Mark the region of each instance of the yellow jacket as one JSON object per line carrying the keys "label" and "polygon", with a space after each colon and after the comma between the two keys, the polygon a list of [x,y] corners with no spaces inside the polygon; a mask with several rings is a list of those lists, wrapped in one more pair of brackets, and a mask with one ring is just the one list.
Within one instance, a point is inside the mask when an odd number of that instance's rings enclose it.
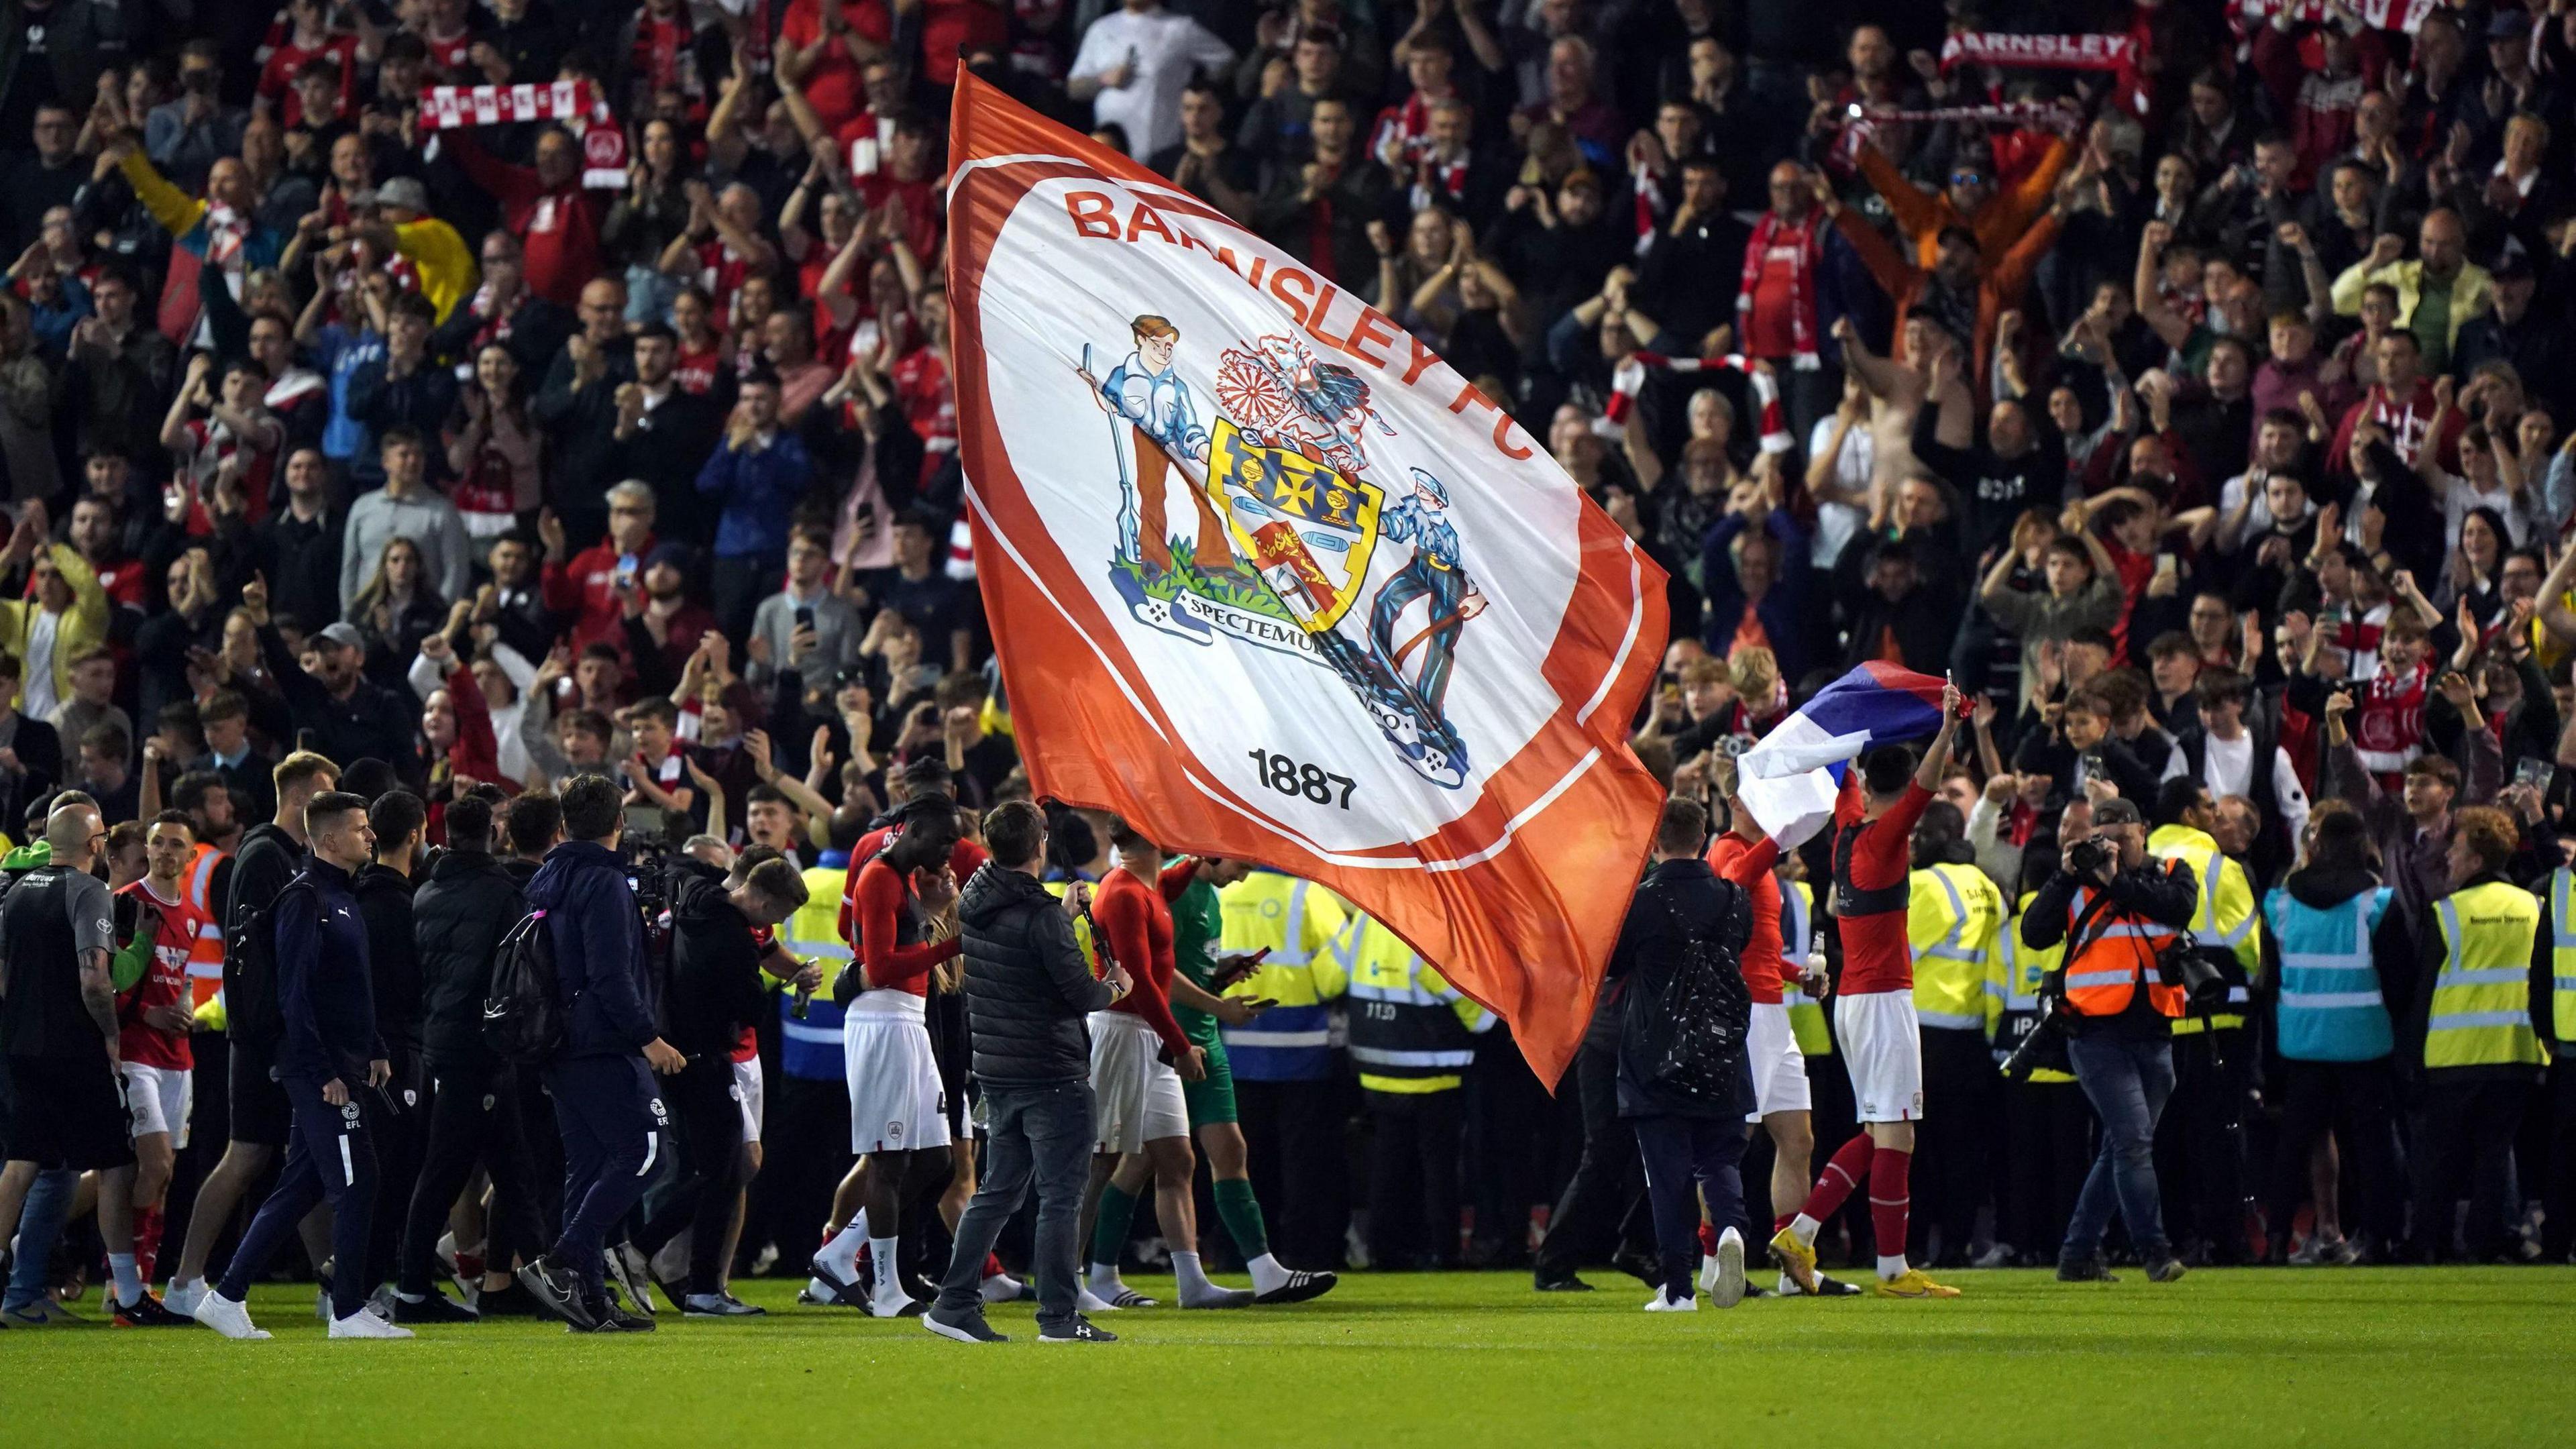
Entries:
{"label": "yellow jacket", "polygon": [[393,228],[398,250],[413,261],[419,280],[419,292],[434,305],[437,324],[446,323],[456,306],[471,296],[479,284],[479,269],[474,254],[451,224],[434,217],[424,217]]}
{"label": "yellow jacket", "polygon": [[[50,659],[56,698],[71,699],[70,662],[106,642],[111,610],[90,563],[69,544],[54,544],[48,553],[56,569],[73,590],[73,605],[58,619]],[[26,666],[30,635],[43,608],[38,599],[0,599],[0,645],[19,661],[22,671]],[[24,678],[12,704],[24,701]],[[78,741],[69,741],[66,748],[75,748]]]}
{"label": "yellow jacket", "polygon": [[[2396,290],[2400,306],[2396,326],[2412,330],[2415,314],[2423,293],[2422,261],[2403,260],[2371,271],[2366,257],[2346,269],[2331,283],[2330,296],[2338,316],[2358,316],[2364,291],[2373,283],[2386,282]],[[2492,309],[2492,277],[2485,269],[2465,261],[2450,283],[2447,333],[2438,356],[2428,356],[2428,370],[2447,357],[2463,324]]]}

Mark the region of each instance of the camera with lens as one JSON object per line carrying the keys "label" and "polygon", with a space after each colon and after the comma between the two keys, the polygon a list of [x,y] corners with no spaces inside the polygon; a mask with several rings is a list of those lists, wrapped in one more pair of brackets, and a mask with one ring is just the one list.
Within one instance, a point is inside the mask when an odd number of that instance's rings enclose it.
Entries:
{"label": "camera with lens", "polygon": [[2083,840],[2069,847],[2067,857],[2070,870],[2076,874],[2086,876],[2107,876],[2116,865],[2117,847],[2113,842],[2096,837]]}
{"label": "camera with lens", "polygon": [[2004,1078],[2017,1083],[2026,1082],[2036,1070],[2050,1070],[2072,1074],[2072,1064],[2068,1049],[2069,1033],[2065,1019],[2062,995],[2044,991],[2039,997],[2037,1011],[2018,1043],[1999,1067]]}
{"label": "camera with lens", "polygon": [[2200,948],[2193,934],[2185,930],[2161,949],[2157,956],[2157,974],[2160,985],[2182,988],[2190,1014],[2205,1016],[2225,1009],[2232,984],[2226,971]]}

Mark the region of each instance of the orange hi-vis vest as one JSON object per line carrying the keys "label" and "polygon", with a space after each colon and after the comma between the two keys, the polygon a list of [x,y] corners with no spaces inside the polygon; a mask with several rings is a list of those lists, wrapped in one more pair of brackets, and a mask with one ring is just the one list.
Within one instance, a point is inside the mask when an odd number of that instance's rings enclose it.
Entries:
{"label": "orange hi-vis vest", "polygon": [[[2069,1008],[2080,1016],[2105,1018],[2120,1015],[2128,1009],[2138,984],[2145,983],[2151,1008],[2165,1018],[2180,1018],[2187,1002],[2184,988],[2159,984],[2156,953],[2178,934],[2173,928],[2139,918],[2112,904],[2087,926],[2089,940],[2068,943],[2075,950],[2064,964],[2065,999]],[[2083,918],[2093,896],[2089,888],[2080,888],[2070,903],[2070,932]]]}
{"label": "orange hi-vis vest", "polygon": [[209,844],[199,842],[183,876],[184,898],[204,914],[197,938],[191,943],[187,964],[191,1011],[201,1011],[222,995],[225,948],[223,925],[226,903],[212,899],[212,883],[218,865],[228,854]]}

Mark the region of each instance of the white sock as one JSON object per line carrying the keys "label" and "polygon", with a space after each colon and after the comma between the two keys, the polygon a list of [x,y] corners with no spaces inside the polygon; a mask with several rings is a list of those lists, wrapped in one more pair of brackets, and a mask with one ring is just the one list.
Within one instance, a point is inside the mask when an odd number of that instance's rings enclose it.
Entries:
{"label": "white sock", "polygon": [[205,1280],[201,1277],[195,1279],[183,1280],[173,1276],[166,1291],[170,1293],[201,1292],[205,1289]]}
{"label": "white sock", "polygon": [[115,1287],[117,1306],[131,1306],[143,1296],[144,1289],[140,1278],[135,1253],[109,1253],[107,1257]]}
{"label": "white sock", "polygon": [[896,1266],[897,1262],[898,1242],[897,1238],[872,1238],[868,1240],[874,1271],[874,1296],[881,1299],[906,1297]]}
{"label": "white sock", "polygon": [[866,1240],[866,1215],[863,1209],[837,1232],[831,1235],[815,1256],[815,1260],[833,1269],[836,1275],[846,1281],[855,1273],[858,1254]]}
{"label": "white sock", "polygon": [[1206,1277],[1201,1266],[1199,1255],[1194,1252],[1173,1251],[1169,1254],[1173,1264],[1179,1291],[1184,1295],[1214,1291],[1215,1286]]}
{"label": "white sock", "polygon": [[[1093,1262],[1089,1267],[1088,1280],[1096,1292],[1105,1289],[1115,1290],[1124,1288],[1117,1264]],[[1106,1298],[1114,1297],[1114,1292],[1104,1292],[1100,1295]]]}
{"label": "white sock", "polygon": [[1801,1211],[1793,1220],[1790,1231],[1801,1244],[1809,1247],[1813,1246],[1821,1230],[1822,1225],[1821,1221]]}
{"label": "white sock", "polygon": [[1286,1284],[1292,1274],[1271,1254],[1266,1252],[1246,1264],[1257,1293],[1268,1293]]}
{"label": "white sock", "polygon": [[1877,1274],[1883,1280],[1891,1280],[1903,1276],[1908,1270],[1907,1260],[1903,1254],[1891,1255],[1880,1254],[1877,1258]]}

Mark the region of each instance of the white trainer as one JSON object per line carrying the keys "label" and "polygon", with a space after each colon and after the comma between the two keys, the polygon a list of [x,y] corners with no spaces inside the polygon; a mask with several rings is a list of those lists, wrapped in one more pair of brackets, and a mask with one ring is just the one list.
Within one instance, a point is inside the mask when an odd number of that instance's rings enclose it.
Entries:
{"label": "white trainer", "polygon": [[1713,1279],[1704,1269],[1703,1283],[1715,1307],[1722,1309],[1735,1307],[1745,1297],[1747,1284],[1745,1270],[1745,1244],[1739,1231],[1731,1225],[1720,1234],[1716,1251],[1711,1260],[1715,1268]]}
{"label": "white trainer", "polygon": [[1646,1312],[1698,1312],[1699,1300],[1695,1297],[1676,1300],[1670,1297],[1669,1290],[1663,1290],[1643,1307]]}
{"label": "white trainer", "polygon": [[410,1339],[416,1336],[412,1330],[389,1322],[377,1316],[372,1309],[362,1309],[346,1317],[333,1319],[327,1335],[332,1339],[353,1338],[376,1339]]}
{"label": "white trainer", "polygon": [[208,1286],[190,1314],[197,1322],[213,1329],[228,1338],[238,1340],[265,1340],[271,1337],[269,1333],[256,1327],[250,1318],[243,1302],[224,1297],[218,1290]]}

